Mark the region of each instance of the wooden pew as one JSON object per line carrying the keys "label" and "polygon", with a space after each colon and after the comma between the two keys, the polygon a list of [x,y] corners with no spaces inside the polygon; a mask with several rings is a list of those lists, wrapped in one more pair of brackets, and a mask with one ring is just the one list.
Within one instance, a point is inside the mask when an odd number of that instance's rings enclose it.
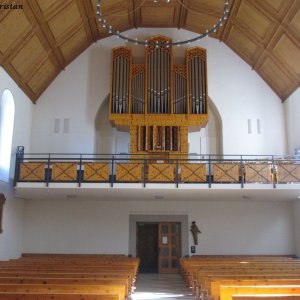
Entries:
{"label": "wooden pew", "polygon": [[122,300],[126,299],[126,289],[124,285],[78,285],[56,284],[46,284],[48,285],[40,284],[0,284],[0,300],[3,293],[4,294],[41,294],[45,295],[66,294],[72,294],[79,295],[83,294],[96,295],[114,295],[118,297],[118,300]]}
{"label": "wooden pew", "polygon": [[270,270],[270,272],[277,271],[281,272],[285,272],[289,271],[294,272],[300,271],[300,265],[299,261],[295,262],[282,262],[276,261],[278,262],[253,262],[250,264],[241,264],[233,262],[225,263],[217,263],[197,265],[191,265],[189,271],[185,274],[185,279],[187,283],[190,287],[194,287],[196,282],[197,282],[197,278],[201,273],[204,274],[209,272],[213,272],[221,274],[223,273],[227,274],[233,272],[235,272],[240,274],[248,272],[252,272],[254,270],[258,272],[265,270]]}
{"label": "wooden pew", "polygon": [[234,300],[299,300],[300,298],[300,294],[298,295],[273,295],[271,296],[265,295],[262,297],[258,295],[251,296],[247,296],[239,295],[237,296],[233,295],[232,298]]}
{"label": "wooden pew", "polygon": [[2,300],[117,300],[119,299],[118,295],[96,295],[82,294],[78,295],[66,294],[25,294],[11,293],[13,294],[7,293],[2,293],[0,296]]}
{"label": "wooden pew", "polygon": [[266,295],[270,296],[281,295],[300,295],[300,285],[285,285],[287,286],[281,285],[283,286],[255,286],[257,287],[249,286],[221,286],[220,291],[220,300],[232,300],[233,296],[242,295]]}
{"label": "wooden pew", "polygon": [[224,287],[242,287],[246,286],[251,287],[257,287],[262,286],[267,287],[278,286],[276,287],[287,286],[291,286],[300,287],[300,279],[253,279],[249,280],[249,279],[226,280],[222,279],[224,280],[212,280],[211,285],[211,290],[209,296],[210,299],[219,300],[221,297],[221,288]]}
{"label": "wooden pew", "polygon": [[[89,300],[93,299],[98,300],[122,300],[130,297],[138,270],[139,260],[135,258],[129,258],[123,255],[78,255],[26,254],[19,259],[6,262],[0,261],[0,299],[23,299],[37,300],[60,299],[75,300],[79,299],[84,300]],[[66,299],[63,295],[68,295]]]}
{"label": "wooden pew", "polygon": [[[43,277],[37,278],[29,278],[23,277],[21,278],[8,277],[4,278],[0,278],[0,285],[9,284],[16,284],[23,285],[34,284],[52,285],[60,284],[65,285],[120,285],[125,286],[126,295],[125,295],[127,299],[131,294],[131,288],[127,279],[116,279],[112,278],[98,279],[84,279],[78,278],[74,279],[70,278],[41,278]],[[0,298],[1,300],[1,295]]]}
{"label": "wooden pew", "polygon": [[[223,288],[224,279],[229,286],[231,284],[236,286],[244,280],[244,284],[248,284],[256,285],[266,284],[269,282],[285,284],[290,285],[297,283],[300,287],[300,265],[299,260],[292,257],[270,256],[272,257],[264,256],[227,256],[213,257],[207,256],[205,257],[185,258],[181,260],[181,271],[189,286],[192,286],[197,297],[200,296],[203,298],[215,299],[219,299],[220,295],[221,285]],[[255,284],[254,279],[258,282]]]}

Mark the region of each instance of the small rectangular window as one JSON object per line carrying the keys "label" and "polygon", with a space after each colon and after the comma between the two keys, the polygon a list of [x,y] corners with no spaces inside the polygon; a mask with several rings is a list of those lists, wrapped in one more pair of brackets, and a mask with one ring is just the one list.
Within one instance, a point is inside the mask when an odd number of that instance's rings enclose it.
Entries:
{"label": "small rectangular window", "polygon": [[54,133],[59,133],[60,121],[60,119],[56,118],[55,117],[54,124]]}
{"label": "small rectangular window", "polygon": [[257,133],[260,134],[262,133],[261,122],[261,120],[259,119],[257,119]]}
{"label": "small rectangular window", "polygon": [[248,134],[252,134],[252,124],[251,119],[248,119]]}
{"label": "small rectangular window", "polygon": [[63,132],[65,133],[69,133],[69,119],[67,118],[64,119],[63,128]]}

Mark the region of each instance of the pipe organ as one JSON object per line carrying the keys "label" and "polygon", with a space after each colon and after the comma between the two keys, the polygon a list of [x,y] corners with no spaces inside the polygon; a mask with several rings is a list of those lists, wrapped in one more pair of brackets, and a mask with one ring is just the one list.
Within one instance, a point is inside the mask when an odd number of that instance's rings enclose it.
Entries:
{"label": "pipe organ", "polygon": [[169,158],[173,155],[184,157],[188,154],[188,132],[198,130],[206,126],[208,120],[207,109],[207,81],[206,50],[199,47],[194,47],[186,50],[185,63],[181,65],[173,65],[173,49],[168,45],[172,40],[162,36],[156,36],[148,39],[149,44],[145,49],[146,58],[144,64],[132,64],[131,48],[119,47],[112,50],[112,64],[110,106],[110,120],[116,127],[130,130],[130,154],[146,154],[150,156],[155,155],[161,158]]}

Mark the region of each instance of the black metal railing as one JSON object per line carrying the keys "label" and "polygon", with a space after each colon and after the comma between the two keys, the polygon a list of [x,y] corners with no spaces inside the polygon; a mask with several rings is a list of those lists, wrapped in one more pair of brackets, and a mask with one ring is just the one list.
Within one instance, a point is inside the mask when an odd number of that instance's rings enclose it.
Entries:
{"label": "black metal railing", "polygon": [[160,156],[159,154],[144,155],[134,154],[93,154],[51,153],[47,154],[41,153],[24,153],[24,148],[19,147],[16,155],[15,178],[15,186],[19,182],[42,182],[48,184],[54,182],[71,182],[80,184],[85,183],[109,183],[112,187],[116,183],[141,183],[144,187],[150,183],[173,183],[177,187],[181,184],[206,184],[210,187],[214,184],[240,184],[242,188],[247,184],[257,183],[264,184],[272,184],[274,188],[279,184],[300,183],[300,160],[291,156],[285,156],[267,155],[263,156],[245,155],[179,155]]}

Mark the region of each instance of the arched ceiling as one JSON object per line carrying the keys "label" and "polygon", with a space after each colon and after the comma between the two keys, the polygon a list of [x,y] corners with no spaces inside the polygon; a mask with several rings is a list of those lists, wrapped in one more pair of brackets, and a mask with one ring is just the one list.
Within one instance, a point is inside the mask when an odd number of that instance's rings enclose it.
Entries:
{"label": "arched ceiling", "polygon": [[[76,57],[94,42],[108,36],[96,19],[96,0],[18,0],[14,1],[0,0],[0,64],[34,103],[51,83],[58,74]],[[226,44],[245,61],[263,78],[283,101],[300,86],[300,0],[230,0],[231,7],[230,16],[225,25],[213,36]],[[171,0],[168,4],[161,0],[156,3],[152,0],[102,0],[104,17],[115,28],[121,31],[141,27],[169,27],[182,28],[196,32],[201,32],[215,23],[221,16],[223,12],[223,0]],[[13,4],[9,10],[4,7],[7,3]],[[13,9],[14,5],[21,5],[22,9]]]}

